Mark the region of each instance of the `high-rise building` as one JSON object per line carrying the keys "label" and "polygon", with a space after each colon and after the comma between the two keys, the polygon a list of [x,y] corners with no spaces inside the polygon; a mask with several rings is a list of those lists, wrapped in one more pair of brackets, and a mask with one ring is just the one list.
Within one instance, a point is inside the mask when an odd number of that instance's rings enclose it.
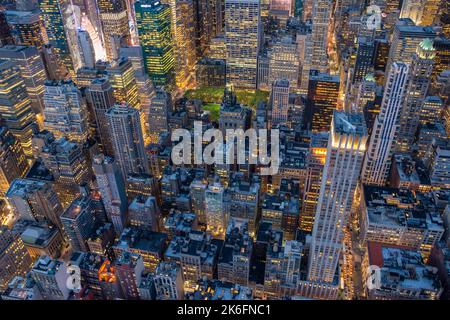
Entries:
{"label": "high-rise building", "polygon": [[194,180],[190,186],[190,193],[192,210],[197,216],[198,222],[202,224],[206,224],[205,205],[205,192],[207,188],[207,181],[198,180]]}
{"label": "high-rise building", "polygon": [[433,42],[433,46],[435,49],[435,53],[436,55],[434,60],[433,75],[433,87],[437,86],[436,85],[436,78],[443,72],[449,68],[450,62],[450,38],[444,37],[436,37]]}
{"label": "high-rise building", "polygon": [[256,234],[258,219],[259,192],[260,186],[256,183],[251,183],[244,181],[240,181],[238,178],[232,182],[226,190],[224,201],[224,207],[225,213],[228,218],[246,222],[248,226],[248,231],[251,236],[255,236]]}
{"label": "high-rise building", "polygon": [[60,217],[63,212],[63,208],[59,199],[56,193],[52,188],[50,183],[42,181],[27,179],[15,179],[12,183],[6,194],[8,201],[12,208],[13,213],[20,219],[35,221],[44,221],[49,222],[56,226],[62,231],[62,227]]}
{"label": "high-rise building", "polygon": [[203,87],[224,87],[226,84],[226,63],[224,59],[218,59],[204,58],[197,62],[196,71],[196,81],[198,86]]}
{"label": "high-rise building", "polygon": [[420,124],[433,123],[438,121],[445,108],[443,102],[441,98],[437,96],[427,96],[423,101],[419,117]]}
{"label": "high-rise building", "polygon": [[14,179],[23,177],[28,170],[28,164],[25,155],[21,146],[18,142],[6,127],[0,127],[0,195],[4,195],[8,189],[11,183]]}
{"label": "high-rise building", "polygon": [[91,198],[88,196],[81,196],[74,200],[61,216],[61,221],[66,235],[71,245],[71,249],[74,251],[88,251],[87,241],[95,230],[95,223],[96,221],[95,212]]}
{"label": "high-rise building", "polygon": [[312,48],[311,53],[311,68],[320,70],[322,72],[327,72],[328,62],[327,48],[328,44],[328,29],[330,21],[332,8],[332,4],[330,0],[319,0],[317,1],[313,1],[312,8],[312,15],[311,17],[312,21],[311,44]]}
{"label": "high-rise building", "polygon": [[116,104],[111,84],[108,79],[109,78],[104,77],[103,78],[93,79],[87,90],[87,98],[93,109],[96,123],[96,133],[100,146],[100,148],[106,155],[113,156],[113,150],[108,121],[106,115],[107,111]]}
{"label": "high-rise building", "polygon": [[53,80],[62,80],[66,79],[70,77],[69,70],[65,66],[62,61],[58,56],[55,49],[51,45],[47,44],[42,49],[44,65],[45,65],[47,74],[48,75],[48,79]]}
{"label": "high-rise building", "polygon": [[257,81],[257,59],[260,47],[261,30],[260,11],[260,0],[225,0],[225,30],[227,83],[231,84],[237,87],[256,89]]}
{"label": "high-rise building", "polygon": [[367,133],[363,115],[359,113],[348,113],[335,111],[331,128],[327,149],[327,156],[323,173],[320,193],[313,230],[308,269],[308,280],[312,282],[327,283],[335,283],[337,270],[343,243],[344,229],[348,221],[353,200],[366,147]]}
{"label": "high-rise building", "polygon": [[143,0],[135,2],[136,17],[140,43],[143,51],[145,65],[146,71],[155,86],[166,85],[172,83],[174,68],[174,40],[172,36],[172,29],[171,24],[172,20],[171,9],[169,5],[153,0]]}
{"label": "high-rise building", "polygon": [[408,151],[412,146],[418,126],[423,102],[427,94],[433,67],[433,63],[435,56],[435,51],[433,47],[433,43],[431,39],[424,39],[419,45],[414,55],[413,56],[408,75],[409,83],[405,99],[400,118],[400,124],[398,136],[398,143],[397,148],[402,151]]}
{"label": "high-rise building", "polygon": [[419,24],[423,26],[429,26],[433,25],[434,21],[435,23],[440,14],[440,6],[441,2],[438,0],[425,0],[424,2],[423,9],[422,18]]}
{"label": "high-rise building", "polygon": [[81,61],[82,68],[83,67],[90,68],[94,68],[96,60],[95,57],[95,52],[94,48],[93,43],[87,30],[78,30],[77,32]]}
{"label": "high-rise building", "polygon": [[328,136],[328,132],[322,132],[320,133],[314,133],[311,135],[311,139],[309,147],[309,152],[306,159],[307,167],[307,172],[304,187],[303,198],[299,222],[301,229],[308,232],[312,231],[318,201],[320,194],[321,183],[323,170],[325,164],[327,152]]}
{"label": "high-rise building", "polygon": [[416,25],[425,26],[431,26],[438,15],[440,1],[436,0],[404,0],[401,7],[400,18],[408,18],[412,20]]}
{"label": "high-rise building", "polygon": [[288,119],[289,103],[289,94],[290,84],[289,80],[283,79],[279,79],[272,83],[270,99],[271,113],[271,117],[272,115],[271,121],[272,125],[282,124],[286,124]]}
{"label": "high-rise building", "polygon": [[396,24],[393,33],[386,70],[386,74],[389,73],[389,69],[393,66],[394,62],[411,63],[414,53],[421,42],[425,39],[434,39],[436,35],[435,31],[430,27],[416,26],[410,19],[401,19]]}
{"label": "high-rise building", "polygon": [[60,260],[54,260],[47,256],[41,256],[35,263],[31,271],[31,276],[36,282],[38,288],[42,296],[46,300],[68,300],[71,291],[67,285],[67,279],[70,274],[67,270],[66,264]]}
{"label": "high-rise building", "polygon": [[127,103],[134,108],[140,111],[140,104],[137,84],[135,74],[131,60],[125,57],[120,57],[120,58],[111,62],[106,69],[110,83],[113,88],[113,94],[117,103]]}
{"label": "high-rise building", "polygon": [[[377,84],[374,77],[372,73],[368,73],[364,78],[359,85],[355,103],[353,109],[359,112],[363,112],[366,110],[368,103],[374,103],[376,95]],[[369,123],[367,123],[367,124],[369,128]]]}
{"label": "high-rise building", "polygon": [[100,155],[94,157],[93,162],[93,169],[102,200],[105,207],[108,218],[113,224],[116,234],[121,234],[125,224],[125,215],[127,207],[127,200],[125,190],[125,182],[117,162],[112,158],[100,154]]}
{"label": "high-rise building", "polygon": [[420,22],[422,18],[423,10],[423,5],[422,0],[403,0],[402,3],[401,9],[400,16],[401,19],[408,18],[412,20],[415,24],[419,25]]}
{"label": "high-rise building", "polygon": [[22,46],[5,46],[0,49],[0,58],[8,60],[12,62],[19,67],[33,110],[37,114],[42,113],[44,108],[43,104],[44,86],[46,78],[45,68],[41,57],[38,50],[34,47]]}
{"label": "high-rise building", "polygon": [[140,119],[139,111],[126,104],[117,104],[107,112],[107,116],[110,127],[111,137],[113,144],[114,155],[116,160],[122,171],[123,177],[127,177],[131,173],[149,173],[147,159],[145,151]]}
{"label": "high-rise building", "polygon": [[0,44],[1,46],[14,44],[14,40],[12,34],[11,35],[11,30],[8,24],[5,12],[3,11],[1,12],[0,13]]}
{"label": "high-rise building", "polygon": [[385,90],[380,111],[375,120],[370,139],[362,172],[362,180],[364,184],[385,185],[391,165],[392,155],[396,146],[398,134],[398,128],[400,124],[400,116],[407,92],[409,68],[407,64],[395,62],[391,67],[385,83]]}
{"label": "high-rise building", "polygon": [[224,187],[218,182],[213,183],[215,184],[210,184],[205,191],[205,212],[207,227],[210,232],[215,235],[222,236],[222,238],[224,234],[227,226],[227,221],[225,213],[223,200],[224,198]]}
{"label": "high-rise building", "polygon": [[76,86],[71,80],[67,81],[49,81],[45,81],[44,106],[44,128],[53,133],[57,139],[63,137],[67,137],[70,139],[82,144],[86,141],[89,135],[88,124],[88,115],[86,105],[82,97],[80,92]]}
{"label": "high-rise building", "polygon": [[152,142],[157,142],[161,133],[168,131],[168,115],[172,110],[172,98],[170,93],[162,88],[157,88],[155,96],[151,100],[150,109],[148,113],[148,124],[150,136]]}
{"label": "high-rise building", "polygon": [[365,78],[367,74],[373,70],[373,61],[375,50],[375,45],[373,41],[367,37],[358,37],[357,51],[353,73],[353,77],[352,82],[353,84],[362,82],[361,81]]}
{"label": "high-rise building", "polygon": [[8,286],[9,282],[16,276],[24,276],[31,268],[32,264],[32,260],[20,236],[20,235],[12,233],[7,226],[0,226],[0,291],[4,291]]}
{"label": "high-rise building", "polygon": [[340,81],[338,76],[332,76],[328,74],[321,73],[317,70],[311,70],[309,78],[306,112],[304,118],[305,127],[315,132],[326,131],[330,129],[333,111],[337,109],[337,103],[340,85]]}
{"label": "high-rise building", "polygon": [[[195,25],[195,19],[194,4],[195,0],[166,0],[161,2],[168,4],[171,10],[171,20],[172,36],[174,47],[174,60],[175,82],[178,87],[185,88],[193,75],[196,60]],[[212,21],[208,21],[209,25]]]}
{"label": "high-rise building", "polygon": [[64,14],[67,14],[68,10],[68,3],[58,0],[40,0],[39,5],[41,13],[41,20],[43,21],[46,32],[48,42],[52,47],[70,74],[74,75],[75,69],[75,64],[72,57],[73,51],[71,39],[66,32],[65,19]]}
{"label": "high-rise building", "polygon": [[39,156],[45,166],[52,174],[55,180],[54,188],[63,204],[65,206],[71,203],[78,195],[80,186],[91,180],[91,171],[81,146],[75,142],[68,140],[64,137],[59,139],[50,141],[43,146],[40,152]]}
{"label": "high-rise building", "polygon": [[11,133],[14,135],[21,145],[27,157],[31,157],[32,153],[31,146],[31,139],[35,125],[36,117],[32,110],[25,83],[21,75],[20,69],[19,67],[15,67],[12,61],[0,60],[0,111],[1,117]]}
{"label": "high-rise building", "polygon": [[268,80],[270,85],[277,80],[285,79],[289,80],[291,88],[296,88],[297,86],[299,75],[299,64],[300,60],[299,57],[298,46],[292,36],[285,36],[280,39],[277,39],[268,52],[269,68]]}
{"label": "high-rise building", "polygon": [[106,51],[106,57],[108,61],[112,61],[118,58],[118,54],[120,46],[125,46],[131,44],[131,37],[128,18],[127,8],[125,0],[99,0],[97,2],[103,35],[103,38]]}
{"label": "high-rise building", "polygon": [[40,18],[39,12],[25,11],[12,11],[8,10],[6,12],[8,23],[12,28],[13,34],[15,38],[15,43],[19,45],[31,46],[35,46],[39,50],[41,49],[44,43],[44,39],[46,38],[46,32],[41,19]]}
{"label": "high-rise building", "polygon": [[431,185],[446,189],[450,188],[450,147],[441,147],[439,146],[433,151],[430,168],[431,167],[430,175]]}

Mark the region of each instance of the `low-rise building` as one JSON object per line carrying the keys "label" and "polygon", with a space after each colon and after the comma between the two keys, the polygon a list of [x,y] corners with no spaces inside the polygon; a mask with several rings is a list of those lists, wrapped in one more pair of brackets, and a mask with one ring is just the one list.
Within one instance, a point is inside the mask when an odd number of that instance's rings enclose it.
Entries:
{"label": "low-rise building", "polygon": [[[375,242],[368,242],[366,254],[362,264],[363,278],[366,284],[366,294],[369,299],[397,300],[401,299],[428,300],[438,300],[442,292],[442,287],[437,274],[437,268],[430,266],[424,264],[420,252],[402,247],[387,245]],[[375,270],[373,274],[370,271]]]}

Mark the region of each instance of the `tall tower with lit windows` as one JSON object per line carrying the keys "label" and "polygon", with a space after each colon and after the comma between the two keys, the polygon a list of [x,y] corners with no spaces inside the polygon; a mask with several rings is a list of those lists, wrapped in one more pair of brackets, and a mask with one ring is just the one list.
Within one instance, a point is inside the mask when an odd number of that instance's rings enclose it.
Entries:
{"label": "tall tower with lit windows", "polygon": [[120,46],[125,46],[131,44],[131,37],[129,25],[127,9],[125,0],[98,0],[97,2],[99,11],[104,43],[106,51],[106,57],[108,61],[111,61],[118,58],[118,54]]}
{"label": "tall tower with lit windows", "polygon": [[375,120],[371,135],[367,153],[364,162],[362,173],[362,181],[364,184],[377,185],[381,186],[385,184],[388,177],[391,165],[392,155],[394,151],[398,137],[398,130],[400,122],[400,116],[407,92],[408,83],[409,65],[395,62],[391,67],[385,83],[385,90],[380,111]]}
{"label": "tall tower with lit windows", "polygon": [[30,100],[26,88],[25,83],[21,75],[20,69],[14,65],[11,61],[0,59],[0,113],[4,123],[19,142],[21,145],[27,157],[32,157],[32,135],[35,127],[36,117],[32,109]]}
{"label": "tall tower with lit windows", "polygon": [[139,0],[135,4],[136,17],[140,43],[143,51],[144,60],[146,71],[155,86],[167,85],[173,81],[174,63],[174,42],[172,36],[172,29],[171,24],[172,18],[170,6],[154,0]]}
{"label": "tall tower with lit windows", "polygon": [[336,283],[338,264],[343,245],[343,230],[348,221],[353,200],[366,148],[367,134],[363,113],[350,113],[334,111],[328,142],[326,160],[323,172],[319,198],[314,222],[308,269],[308,281],[318,283]]}
{"label": "tall tower with lit windows", "polygon": [[255,89],[257,76],[257,58],[260,46],[261,31],[260,10],[260,0],[225,0],[225,32],[226,54],[226,73],[227,83],[232,84],[234,87],[241,88]]}

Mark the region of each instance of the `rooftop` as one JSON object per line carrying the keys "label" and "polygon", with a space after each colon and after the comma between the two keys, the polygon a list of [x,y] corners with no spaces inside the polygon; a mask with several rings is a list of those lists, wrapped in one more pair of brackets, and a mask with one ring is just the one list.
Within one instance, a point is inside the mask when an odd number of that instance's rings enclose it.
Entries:
{"label": "rooftop", "polygon": [[427,229],[443,229],[443,222],[433,203],[432,195],[418,193],[415,195],[412,191],[386,187],[369,186],[365,185],[364,190],[365,205],[367,209],[367,214],[369,223],[388,225],[395,227],[402,227]]}
{"label": "rooftop", "polygon": [[251,288],[217,280],[209,280],[205,279],[200,281],[199,280],[194,292],[186,294],[186,298],[189,300],[253,300],[253,293]]}
{"label": "rooftop", "polygon": [[379,243],[369,242],[368,244],[369,264],[376,265],[381,268],[381,288],[378,290],[387,291],[393,291],[399,294],[405,290],[420,291],[429,291],[436,292],[440,290],[441,285],[438,279],[437,269],[424,264],[420,252],[404,248],[384,245]]}
{"label": "rooftop", "polygon": [[167,234],[158,232],[148,231],[143,230],[137,227],[131,227],[124,229],[117,244],[113,247],[123,250],[133,249],[150,252],[159,253],[164,247],[167,238]]}

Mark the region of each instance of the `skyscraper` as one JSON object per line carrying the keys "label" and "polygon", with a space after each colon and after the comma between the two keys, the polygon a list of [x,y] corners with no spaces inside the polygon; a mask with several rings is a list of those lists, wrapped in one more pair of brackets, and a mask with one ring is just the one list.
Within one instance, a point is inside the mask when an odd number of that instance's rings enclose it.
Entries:
{"label": "skyscraper", "polygon": [[131,60],[125,57],[120,58],[110,63],[106,69],[111,85],[113,88],[113,94],[115,98],[116,102],[121,103],[125,102],[137,109],[140,110],[140,105],[138,91],[135,74]]}
{"label": "skyscraper", "polygon": [[24,276],[31,268],[32,264],[32,260],[19,234],[15,234],[9,230],[7,226],[0,226],[0,290],[3,291],[8,287],[8,283],[17,275]]}
{"label": "skyscraper", "polygon": [[411,63],[414,54],[419,44],[426,38],[434,39],[436,34],[434,30],[430,27],[416,26],[410,19],[402,19],[396,23],[392,37],[392,38],[386,70],[386,74],[389,73],[389,68],[393,66],[394,62]]}
{"label": "skyscraper", "polygon": [[289,80],[283,79],[274,81],[272,84],[270,99],[270,103],[272,110],[272,125],[282,124],[286,123],[288,119],[289,103],[289,94],[290,84]]}
{"label": "skyscraper", "polygon": [[110,127],[111,136],[115,158],[122,171],[123,177],[127,177],[131,173],[149,173],[147,160],[145,152],[143,137],[141,126],[139,111],[126,104],[117,104],[109,110],[108,109],[107,116]]}
{"label": "skyscraper", "polygon": [[200,180],[194,180],[190,186],[190,193],[192,210],[197,216],[198,221],[202,224],[206,224],[205,207],[205,192],[207,188],[207,182]]}
{"label": "skyscraper", "polygon": [[74,200],[61,216],[61,221],[66,235],[70,242],[73,251],[88,251],[87,240],[92,235],[95,230],[95,224],[96,220],[94,207],[91,198],[88,196],[81,196]]}
{"label": "skyscraper", "polygon": [[8,23],[11,26],[14,33],[15,39],[16,44],[20,45],[31,46],[35,46],[39,50],[41,49],[44,43],[44,38],[46,38],[46,31],[40,18],[39,12],[23,11],[10,11],[6,11]]}
{"label": "skyscraper", "polygon": [[313,230],[308,269],[308,280],[312,282],[327,283],[333,283],[335,279],[343,241],[343,229],[347,224],[360,171],[366,147],[367,133],[362,113],[348,113],[334,111],[327,149],[327,156],[323,173],[319,198]]}
{"label": "skyscraper", "polygon": [[257,81],[257,58],[260,47],[261,28],[260,13],[260,4],[259,0],[225,0],[225,27],[227,83],[231,84],[238,88],[243,88],[256,89]]}
{"label": "skyscraper", "polygon": [[323,72],[327,72],[328,62],[327,48],[328,44],[328,27],[330,22],[332,6],[332,1],[328,0],[319,0],[313,1],[312,10],[312,17],[311,15],[312,22],[311,45],[312,45],[311,56],[311,68],[317,69]]}
{"label": "skyscraper", "polygon": [[400,121],[398,145],[398,149],[402,151],[408,151],[412,147],[418,126],[423,102],[427,94],[428,89],[432,72],[435,53],[431,39],[424,39],[419,45],[412,59],[409,72],[409,84],[403,108],[401,114]]}
{"label": "skyscraper", "polygon": [[118,58],[118,54],[120,46],[125,46],[131,43],[131,37],[129,25],[127,9],[125,0],[100,0],[96,3],[98,4],[99,15],[103,32],[103,36],[106,52],[106,57],[108,61],[112,61]]}
{"label": "skyscraper", "polygon": [[36,118],[31,108],[31,103],[27,93],[26,87],[19,68],[14,66],[14,64],[10,61],[4,60],[0,60],[0,113],[4,123],[20,143],[27,157],[32,157],[31,142],[32,135],[35,125]]}
{"label": "skyscraper", "polygon": [[80,186],[91,180],[91,172],[82,149],[81,145],[73,141],[69,141],[64,137],[56,140],[51,140],[43,146],[40,153],[40,157],[46,168],[50,170],[55,180],[54,189],[58,194],[61,201],[66,205],[70,204],[78,195]]}
{"label": "skyscraper", "polygon": [[352,82],[353,84],[361,82],[369,72],[373,71],[373,61],[375,50],[375,46],[374,42],[366,37],[358,37],[358,42],[357,53],[354,67],[353,76]]}
{"label": "skyscraper", "polygon": [[45,128],[53,133],[57,139],[63,137],[67,137],[70,139],[82,144],[86,141],[89,135],[88,124],[88,115],[86,105],[79,90],[71,80],[68,81],[45,81],[44,103],[45,107],[44,114],[45,118],[44,123]]}
{"label": "skyscraper", "polygon": [[161,2],[170,5],[172,22],[171,22],[173,45],[174,43],[174,60],[175,82],[178,87],[185,88],[193,74],[196,60],[195,27],[194,0],[166,0]]}
{"label": "skyscraper", "polygon": [[74,67],[74,62],[71,55],[71,45],[69,42],[70,39],[66,33],[66,28],[63,15],[67,13],[67,3],[60,0],[40,0],[39,5],[41,13],[41,18],[43,21],[49,43],[63,63],[71,75],[74,75],[75,70]]}
{"label": "skyscraper", "polygon": [[286,36],[280,39],[277,39],[268,52],[269,64],[269,72],[268,77],[269,85],[278,80],[285,79],[289,80],[291,88],[296,88],[299,76],[299,56],[298,47],[292,36]]}
{"label": "skyscraper", "polygon": [[33,111],[37,114],[42,113],[44,108],[43,101],[44,89],[44,85],[46,78],[45,68],[39,51],[35,47],[25,46],[5,46],[0,49],[0,58],[11,61],[15,65],[19,67],[31,104]]}
{"label": "skyscraper", "polygon": [[0,195],[4,195],[8,189],[11,183],[14,179],[23,177],[28,169],[28,164],[25,155],[21,146],[18,142],[6,127],[0,127]]}
{"label": "skyscraper", "polygon": [[94,68],[95,63],[96,61],[95,57],[95,53],[93,43],[90,37],[88,32],[85,30],[78,30],[77,34],[81,59],[81,63],[83,67],[90,68]]}
{"label": "skyscraper", "polygon": [[162,132],[168,131],[168,115],[172,110],[172,98],[170,93],[166,91],[162,88],[156,90],[156,95],[152,98],[148,115],[148,123],[151,141],[157,143],[159,136]]}
{"label": "skyscraper", "polygon": [[224,189],[220,182],[215,182],[214,184],[210,184],[205,191],[205,212],[207,227],[212,234],[217,235],[223,237],[227,226],[227,220],[225,214],[223,199],[224,197]]}
{"label": "skyscraper", "polygon": [[89,102],[92,106],[94,113],[96,124],[96,132],[99,142],[101,150],[106,154],[111,156],[113,155],[113,151],[108,121],[106,117],[106,113],[115,103],[115,99],[113,93],[113,89],[107,77],[102,78],[94,79],[91,83],[87,90],[87,97]]}
{"label": "skyscraper", "polygon": [[321,132],[311,134],[311,139],[309,147],[309,152],[307,156],[307,172],[304,186],[303,197],[299,222],[301,230],[312,232],[312,228],[313,228],[316,210],[320,193],[323,170],[326,160],[328,137],[328,132]]}
{"label": "skyscraper", "polygon": [[143,51],[145,66],[147,74],[149,75],[155,86],[165,85],[170,84],[173,78],[174,66],[174,41],[172,37],[172,30],[171,23],[172,19],[170,6],[154,0],[142,0],[135,3],[137,25],[138,29],[140,44]]}
{"label": "skyscraper", "polygon": [[315,132],[324,131],[329,131],[334,110],[336,110],[340,84],[340,80],[338,76],[332,76],[328,74],[321,73],[317,70],[311,70],[310,73],[308,88],[306,112],[304,117],[305,127]]}
{"label": "skyscraper", "polygon": [[125,191],[125,182],[117,162],[115,162],[113,158],[105,156],[101,154],[94,157],[93,162],[93,169],[98,187],[101,195],[102,201],[105,207],[108,218],[113,224],[116,234],[119,235],[122,233],[125,223],[125,216],[127,205],[127,199]]}
{"label": "skyscraper", "polygon": [[374,123],[362,172],[362,180],[364,184],[385,185],[391,165],[392,155],[396,145],[398,134],[398,129],[400,122],[400,116],[407,92],[409,67],[407,64],[395,62],[391,67],[385,83],[385,90],[380,111]]}
{"label": "skyscraper", "polygon": [[404,0],[402,3],[400,18],[410,18],[416,25],[427,26],[432,25],[434,21],[437,17],[439,8],[439,0]]}
{"label": "skyscraper", "polygon": [[56,226],[62,231],[62,227],[60,217],[63,212],[63,208],[56,193],[48,182],[26,179],[15,179],[12,183],[6,195],[14,213],[19,218],[33,221],[46,221]]}

